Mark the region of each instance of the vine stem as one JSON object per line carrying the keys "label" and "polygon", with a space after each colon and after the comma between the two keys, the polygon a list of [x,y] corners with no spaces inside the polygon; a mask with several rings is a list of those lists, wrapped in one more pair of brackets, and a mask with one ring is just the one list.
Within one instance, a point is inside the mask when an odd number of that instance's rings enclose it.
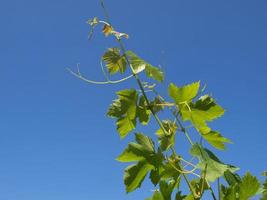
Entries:
{"label": "vine stem", "polygon": [[[157,115],[152,108],[151,109],[150,103],[146,94],[144,88],[140,79],[138,75],[135,73],[133,68],[129,61],[128,57],[126,53],[126,50],[123,43],[120,38],[115,37],[120,46],[120,48],[126,60],[127,65],[131,68],[132,74],[136,80],[139,87],[143,96],[144,96],[146,102],[149,107],[149,109],[160,127],[167,136],[167,132],[158,116]],[[189,188],[193,195],[194,199],[199,198],[195,196],[196,194],[194,190],[194,189],[189,181],[188,176],[187,178],[186,174],[182,173],[182,175],[184,178]],[[100,0],[106,19],[109,25],[112,26],[110,22],[108,13],[106,8],[104,4],[104,0]],[[193,145],[194,144],[186,131],[184,131],[185,134],[191,145]],[[216,200],[216,198],[213,191],[211,187],[208,189],[210,189],[214,200]],[[171,149],[175,156],[176,155],[177,155],[174,148],[172,146]],[[182,167],[179,164],[179,168],[183,171]]]}

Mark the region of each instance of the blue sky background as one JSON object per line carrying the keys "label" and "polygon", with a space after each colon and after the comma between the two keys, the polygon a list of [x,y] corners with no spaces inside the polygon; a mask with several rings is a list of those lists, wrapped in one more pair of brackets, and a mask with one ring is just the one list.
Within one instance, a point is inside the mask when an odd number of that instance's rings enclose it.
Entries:
{"label": "blue sky background", "polygon": [[[75,67],[79,62],[82,72],[92,79],[99,80],[103,79],[99,65],[99,59],[106,48],[116,45],[111,38],[105,38],[102,34],[96,35],[90,43],[87,39],[89,28],[85,23],[87,19],[96,16],[104,18],[99,1],[50,0],[46,1],[20,0],[1,0],[0,13],[1,32],[0,36],[0,125],[0,200],[88,200],[92,199],[105,200],[130,200],[143,199],[151,194],[152,186],[145,181],[144,189],[125,195],[122,179],[124,165],[115,161],[116,157],[133,137],[129,136],[125,141],[121,141],[116,133],[113,121],[105,117],[105,113],[117,90],[132,87],[133,81],[117,85],[107,86],[89,85],[71,76],[64,68]],[[166,73],[166,82],[158,89],[165,94],[168,83],[173,82],[180,85],[199,80],[208,85],[207,89],[227,111],[224,117],[212,124],[215,128],[234,141],[234,145],[229,145],[225,152],[216,152],[223,161],[242,167],[239,173],[243,174],[248,170],[258,176],[266,169],[267,157],[266,135],[267,129],[266,107],[267,89],[266,85],[267,47],[267,4],[265,0],[251,1],[247,0],[223,1],[203,0],[199,1],[185,0],[157,1],[147,0],[139,0],[131,1],[115,0],[106,2],[113,24],[120,30],[129,34],[130,38],[126,43],[127,47],[155,65],[162,64]],[[183,137],[178,137],[177,151],[184,154],[188,146]],[[154,136],[156,126],[145,129],[149,135]]]}

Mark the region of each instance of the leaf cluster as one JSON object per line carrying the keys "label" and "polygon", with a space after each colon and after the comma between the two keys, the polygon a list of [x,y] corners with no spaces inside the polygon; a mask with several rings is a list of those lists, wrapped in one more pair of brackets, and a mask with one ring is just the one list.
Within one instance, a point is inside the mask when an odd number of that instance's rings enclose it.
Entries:
{"label": "leaf cluster", "polygon": [[[88,23],[91,27],[91,33],[97,25],[103,24],[102,32],[106,36],[114,35],[119,44],[119,47],[108,48],[100,60],[105,64],[107,72],[111,75],[119,73],[123,75],[129,72],[136,81],[139,88],[124,89],[116,92],[117,97],[110,105],[107,112],[107,116],[116,120],[116,129],[121,139],[123,139],[132,132],[135,131],[135,140],[129,143],[123,152],[117,157],[117,161],[130,164],[125,168],[123,179],[127,194],[141,187],[144,180],[148,175],[154,189],[153,195],[145,200],[169,200],[173,199],[178,200],[197,200],[202,198],[204,193],[209,191],[214,200],[218,198],[225,200],[247,200],[257,195],[262,194],[261,200],[267,199],[267,183],[265,182],[262,187],[257,178],[248,173],[241,177],[236,173],[239,168],[223,162],[212,152],[212,148],[219,150],[225,150],[227,143],[231,143],[231,140],[225,137],[217,130],[212,129],[209,124],[215,120],[223,116],[225,111],[210,94],[205,94],[199,81],[182,86],[178,86],[173,83],[169,83],[167,92],[169,97],[164,98],[160,96],[156,89],[156,83],[160,83],[164,81],[164,73],[160,68],[152,65],[132,51],[126,50],[122,42],[122,38],[128,38],[127,34],[116,31],[111,24],[93,17]],[[189,142],[189,150],[188,152],[192,159],[188,161],[181,155],[177,153],[176,142],[178,136],[185,136]],[[136,131],[139,127],[137,125],[149,125],[150,121],[157,123],[158,129],[152,133],[146,134]],[[189,129],[183,124],[188,124],[197,131],[195,132],[201,137],[200,141],[193,141],[188,134]],[[227,185],[220,184],[217,197],[210,184],[221,178],[224,179]],[[170,117],[161,121],[159,111],[170,113]],[[150,82],[152,78],[152,83],[146,82],[142,82],[138,75],[144,73]],[[180,184],[186,184],[190,192],[184,194],[181,190]],[[150,136],[154,134],[155,142]],[[153,116],[154,121],[150,120]]]}

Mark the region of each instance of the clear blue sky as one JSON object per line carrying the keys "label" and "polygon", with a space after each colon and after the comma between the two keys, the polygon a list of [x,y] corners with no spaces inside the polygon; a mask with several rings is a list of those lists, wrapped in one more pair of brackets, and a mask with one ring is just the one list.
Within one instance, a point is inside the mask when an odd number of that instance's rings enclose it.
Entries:
{"label": "clear blue sky", "polygon": [[[0,199],[7,200],[107,200],[130,200],[143,199],[150,195],[151,185],[145,183],[144,190],[139,190],[129,195],[125,194],[122,179],[124,165],[113,160],[123,149],[132,136],[127,137],[126,141],[120,141],[115,129],[113,121],[105,117],[106,108],[115,97],[114,91],[129,87],[133,82],[104,87],[87,84],[73,77],[66,71],[64,67],[75,67],[77,62],[81,64],[81,69],[89,78],[98,80],[102,78],[99,66],[99,59],[106,48],[115,45],[110,38],[106,39],[100,34],[90,43],[87,39],[89,28],[85,23],[88,18],[95,16],[104,17],[98,1],[88,0],[75,1],[71,0],[38,1],[28,0],[2,0],[0,10],[1,31],[0,36],[0,125]],[[126,42],[127,47],[155,65],[160,64],[164,66],[167,81],[159,90],[163,92],[170,81],[180,85],[199,80],[208,85],[207,89],[227,111],[224,117],[213,124],[215,128],[234,141],[234,145],[228,145],[227,152],[217,152],[225,162],[232,163],[241,168],[240,173],[244,174],[247,169],[258,176],[266,169],[267,157],[267,128],[266,107],[267,91],[266,82],[267,68],[267,2],[263,0],[254,1],[246,0],[227,0],[223,1],[205,0],[198,1],[186,0],[173,0],[169,1],[157,0],[141,0],[129,1],[118,0],[105,2],[114,25],[130,35],[130,39]],[[183,138],[177,150],[183,153]],[[153,135],[153,127],[148,134]]]}

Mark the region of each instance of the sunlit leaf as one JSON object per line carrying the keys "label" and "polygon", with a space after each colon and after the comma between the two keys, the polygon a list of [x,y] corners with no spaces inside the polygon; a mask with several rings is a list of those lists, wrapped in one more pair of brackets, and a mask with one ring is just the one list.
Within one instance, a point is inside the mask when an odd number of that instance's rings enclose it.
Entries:
{"label": "sunlit leaf", "polygon": [[208,127],[207,122],[211,121],[223,115],[224,114],[224,110],[221,106],[216,103],[214,99],[207,95],[204,95],[199,98],[195,103],[191,101],[191,103],[187,105],[190,106],[190,110],[186,105],[183,105],[179,106],[181,115],[183,120],[185,121],[189,120],[208,143],[212,145],[214,147],[221,150],[225,149],[225,143],[230,143],[232,142],[228,139],[222,136],[219,132],[215,131],[213,131]]}
{"label": "sunlit leaf", "polygon": [[107,67],[110,74],[114,74],[118,72],[119,71],[120,73],[124,73],[126,69],[126,62],[125,57],[120,55],[120,50],[117,48],[109,48],[105,53],[102,58],[102,59],[106,64]]}
{"label": "sunlit leaf", "polygon": [[218,132],[214,131],[211,131],[205,134],[202,134],[203,137],[206,141],[207,139],[207,142],[213,146],[218,149],[223,150],[225,149],[225,144],[223,143],[230,143],[232,142],[228,139],[224,137]]}
{"label": "sunlit leaf", "polygon": [[171,98],[172,97],[176,103],[176,104],[180,105],[179,104],[190,101],[194,98],[195,98],[198,93],[199,88],[200,86],[200,82],[196,82],[182,87],[178,87],[172,83],[169,86],[168,92]]}
{"label": "sunlit leaf", "polygon": [[122,90],[118,92],[117,91],[118,99],[114,100],[112,104],[111,104],[107,113],[108,116],[113,118],[117,118],[117,123],[116,121],[117,129],[117,130],[121,138],[123,138],[136,127],[136,117],[137,101],[138,97],[137,92],[133,89],[129,89],[131,90]]}
{"label": "sunlit leaf", "polygon": [[141,161],[137,163],[132,165],[131,165],[125,169],[124,180],[124,185],[125,183],[127,193],[131,192],[137,188],[140,187],[144,179],[148,172],[154,168],[153,165],[150,164],[145,161]]}
{"label": "sunlit leaf", "polygon": [[121,138],[123,138],[130,132],[135,129],[136,125],[136,123],[135,119],[130,119],[129,116],[126,115],[125,117],[121,118],[118,119],[116,123],[117,127],[117,130],[120,135]]}
{"label": "sunlit leaf", "polygon": [[231,181],[231,183],[228,188],[222,185],[221,188],[222,200],[248,200],[257,195],[260,188],[260,183],[257,179],[257,178],[253,176],[249,173],[245,173],[247,174],[241,179],[237,181]]}
{"label": "sunlit leaf", "polygon": [[218,178],[224,175],[224,172],[228,170],[232,172],[234,172],[239,169],[233,166],[222,163],[212,152],[207,149],[205,149],[201,146],[198,144],[194,144],[191,149],[190,152],[190,153],[192,156],[196,156],[199,160],[199,162],[197,166],[202,170],[205,170],[206,168],[206,176],[207,180],[212,182],[216,180]]}
{"label": "sunlit leaf", "polygon": [[242,199],[248,199],[254,196],[260,188],[260,183],[257,179],[257,178],[253,176],[249,173],[245,173],[247,174],[243,177],[242,178],[241,183],[239,185],[239,198]]}
{"label": "sunlit leaf", "polygon": [[155,67],[150,64],[139,57],[134,53],[131,51],[127,51],[127,53],[126,53],[129,58],[130,63],[135,73],[139,72],[143,70],[145,70],[147,76],[156,80],[160,82],[162,82],[164,79],[164,75],[162,71],[157,67]]}
{"label": "sunlit leaf", "polygon": [[126,148],[122,154],[118,157],[117,158],[118,161],[123,162],[131,162],[143,160],[147,159],[148,161],[150,160],[149,157],[151,157],[155,156],[156,153],[154,149],[154,144],[152,140],[147,136],[141,133],[136,133],[135,136],[136,143],[133,142],[129,143],[128,147]]}

